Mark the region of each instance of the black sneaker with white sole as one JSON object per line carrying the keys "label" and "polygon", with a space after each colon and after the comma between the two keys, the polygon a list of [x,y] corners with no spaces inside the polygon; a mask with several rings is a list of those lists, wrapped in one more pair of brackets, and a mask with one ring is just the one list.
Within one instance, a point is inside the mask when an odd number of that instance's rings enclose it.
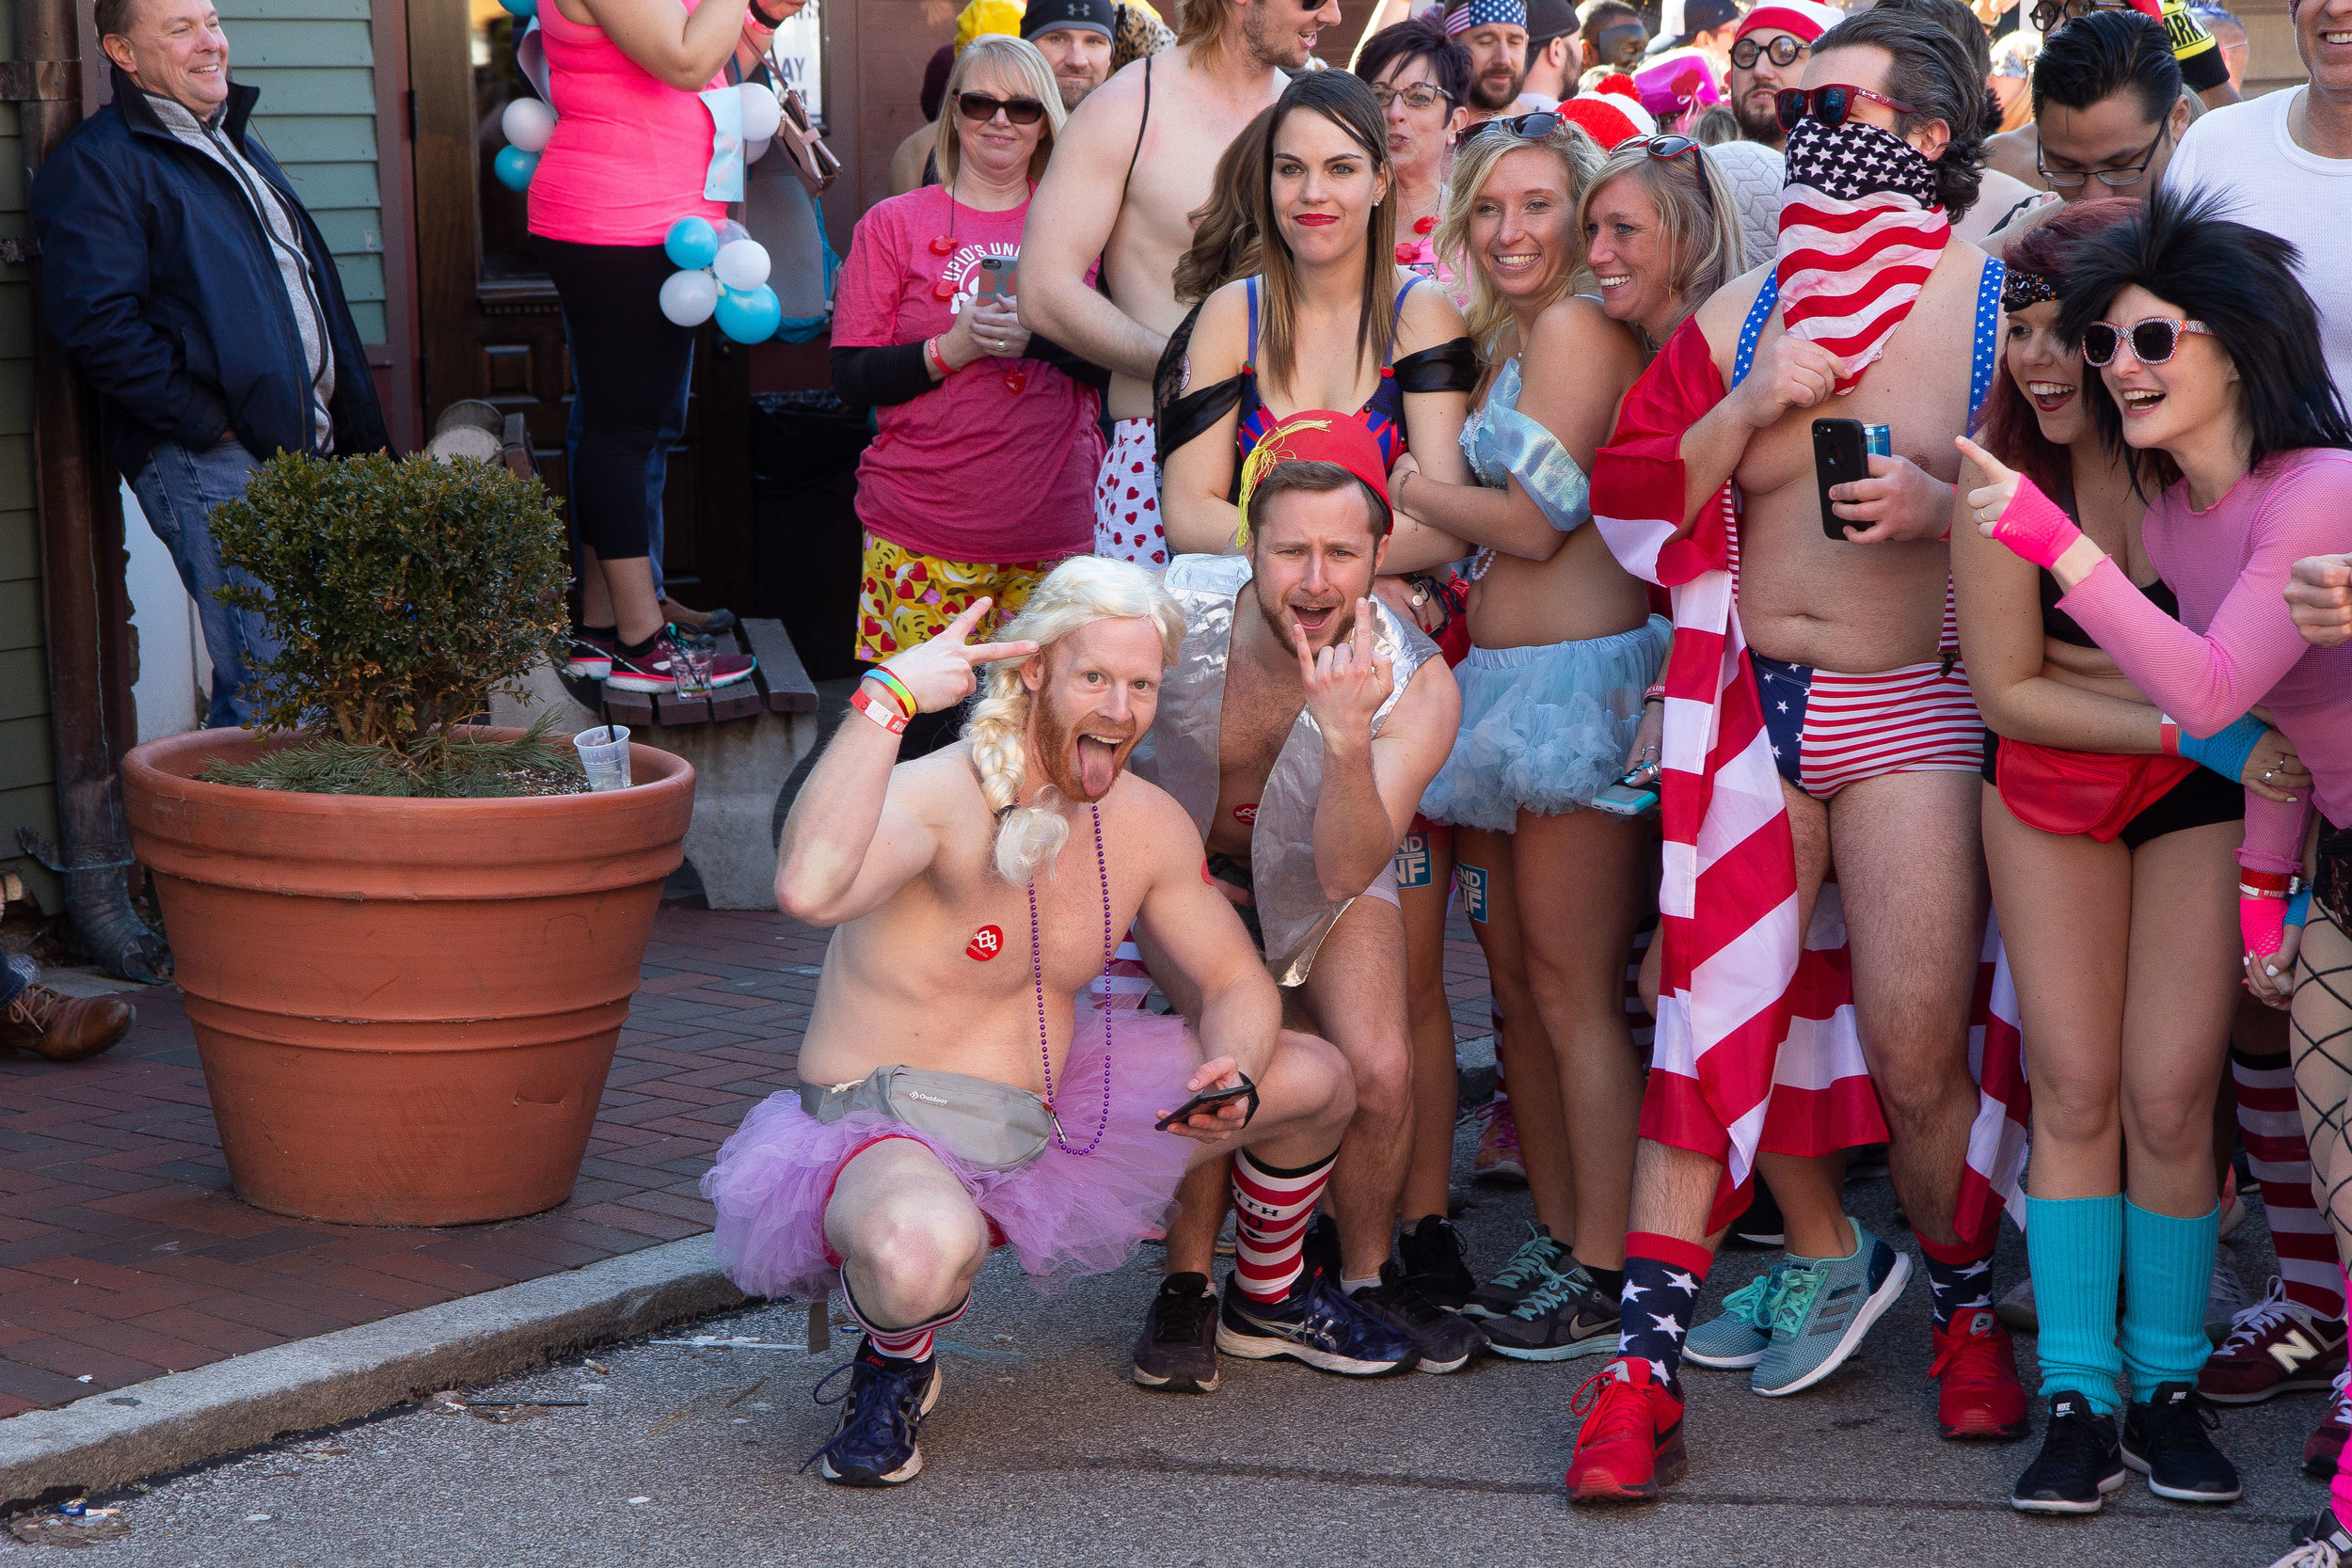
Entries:
{"label": "black sneaker with white sole", "polygon": [[2131,1403],[2123,1424],[2121,1447],[2122,1463],[2147,1477],[2151,1493],[2167,1499],[2196,1503],[2226,1503],[2237,1500],[2243,1492],[2239,1477],[2232,1462],[2217,1449],[2208,1433],[2219,1424],[2217,1415],[2187,1381],[2160,1384],[2149,1402]]}
{"label": "black sneaker with white sole", "polygon": [[1382,1375],[1418,1362],[1422,1348],[1412,1339],[1348,1296],[1319,1270],[1305,1269],[1285,1296],[1275,1302],[1258,1302],[1240,1291],[1235,1278],[1228,1278],[1216,1328],[1216,1347],[1220,1354],[1259,1360],[1288,1356],[1318,1370],[1352,1376]]}
{"label": "black sneaker with white sole", "polygon": [[1218,1386],[1216,1341],[1218,1298],[1207,1275],[1188,1272],[1167,1275],[1149,1310],[1146,1324],[1135,1347],[1131,1378],[1141,1386],[1194,1393],[1213,1392]]}
{"label": "black sneaker with white sole", "polygon": [[1438,1307],[1459,1312],[1468,1303],[1478,1283],[1466,1263],[1466,1244],[1457,1228],[1442,1215],[1431,1214],[1400,1231],[1396,1249],[1406,1280],[1428,1301]]}
{"label": "black sneaker with white sole", "polygon": [[1460,1369],[1489,1342],[1477,1324],[1427,1300],[1394,1260],[1382,1265],[1379,1285],[1359,1287],[1349,1294],[1355,1305],[1410,1340],[1418,1349],[1417,1370],[1433,1373],[1448,1373]]}
{"label": "black sneaker with white sole", "polygon": [[2093,1514],[2101,1510],[2106,1495],[2122,1486],[2127,1476],[2112,1418],[2097,1413],[2078,1393],[2067,1392],[2052,1397],[2043,1449],[2019,1478],[2012,1491],[2012,1507],[2023,1512],[2072,1514]]}
{"label": "black sneaker with white sole", "polygon": [[2294,1550],[2271,1568],[2337,1568],[2337,1564],[2352,1564],[2352,1532],[2335,1515],[2332,1504],[2299,1523],[2293,1537]]}
{"label": "black sneaker with white sole", "polygon": [[[919,1474],[923,1463],[917,1441],[919,1427],[939,1399],[942,1381],[935,1356],[914,1362],[882,1355],[863,1338],[855,1357],[822,1379],[812,1394],[819,1404],[837,1403],[842,1406],[841,1423],[834,1437],[801,1467],[816,1465],[824,1480],[845,1486],[882,1487],[902,1484]],[[824,1386],[846,1371],[850,1376],[850,1386],[838,1399],[823,1398]]]}

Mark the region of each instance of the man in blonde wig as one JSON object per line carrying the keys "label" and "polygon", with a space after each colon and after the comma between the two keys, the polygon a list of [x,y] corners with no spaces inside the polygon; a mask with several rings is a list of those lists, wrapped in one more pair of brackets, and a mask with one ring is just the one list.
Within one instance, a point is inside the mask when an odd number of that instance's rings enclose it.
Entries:
{"label": "man in blonde wig", "polygon": [[[1355,1107],[1346,1066],[1327,1044],[1280,1030],[1280,1002],[1231,905],[1207,884],[1193,824],[1168,796],[1123,768],[1155,713],[1162,679],[1184,635],[1181,610],[1146,572],[1127,563],[1079,557],[1051,572],[995,644],[966,645],[989,601],[977,601],[939,635],[871,672],[786,821],[775,890],[785,912],[834,929],[800,1061],[803,1086],[754,1108],[707,1180],[722,1262],[747,1291],[823,1297],[835,1279],[866,1337],[850,1364],[840,1429],[817,1457],[826,1479],[848,1485],[897,1485],[920,1470],[917,1429],[941,1392],[931,1337],[965,1310],[971,1281],[995,1244],[1009,1244],[1041,1281],[1114,1269],[1164,1217],[1187,1165],[1239,1148],[1281,1169],[1327,1163]],[[1079,1003],[1132,921],[1206,998],[1194,1023]],[[958,746],[900,765],[897,749],[910,713],[948,709],[972,694],[984,665],[987,687]],[[1227,1094],[1195,1110],[1192,1096]]]}

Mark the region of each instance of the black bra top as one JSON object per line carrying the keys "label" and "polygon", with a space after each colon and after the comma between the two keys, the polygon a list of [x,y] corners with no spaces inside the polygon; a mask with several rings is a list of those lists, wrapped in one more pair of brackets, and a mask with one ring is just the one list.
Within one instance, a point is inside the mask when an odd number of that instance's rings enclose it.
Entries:
{"label": "black bra top", "polygon": [[[2053,640],[2084,648],[2096,647],[2097,643],[2071,616],[2058,607],[2063,592],[2051,571],[2043,569],[2038,572],[2042,628],[2045,636]],[[2177,621],[2180,615],[2177,594],[2159,578],[2139,590],[2145,597],[2169,617]]]}
{"label": "black bra top", "polygon": [[[1180,393],[1190,340],[1201,308],[1196,305],[1170,337],[1154,372],[1154,436],[1157,459],[1164,467],[1168,455],[1213,428],[1229,413],[1243,407],[1243,424],[1263,409],[1255,378],[1255,301],[1253,286],[1250,360],[1239,373],[1190,393]],[[1391,461],[1404,451],[1402,398],[1404,394],[1474,390],[1480,372],[1474,341],[1465,336],[1395,358],[1383,371],[1381,382],[1358,416],[1383,437],[1384,451],[1392,447]],[[1228,499],[1238,497],[1240,465],[1237,461]],[[1398,292],[1397,312],[1401,316],[1404,296],[1420,278],[1415,277]]]}

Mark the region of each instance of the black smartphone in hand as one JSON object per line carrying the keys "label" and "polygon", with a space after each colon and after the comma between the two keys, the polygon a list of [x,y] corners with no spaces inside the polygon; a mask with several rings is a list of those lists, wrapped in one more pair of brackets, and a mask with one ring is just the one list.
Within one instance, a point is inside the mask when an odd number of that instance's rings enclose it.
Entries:
{"label": "black smartphone in hand", "polygon": [[1251,1086],[1246,1083],[1228,1088],[1216,1088],[1203,1091],[1196,1095],[1183,1106],[1157,1120],[1155,1130],[1166,1131],[1175,1124],[1203,1112],[1214,1112],[1223,1105],[1248,1098]]}
{"label": "black smartphone in hand", "polygon": [[1814,461],[1823,532],[1832,541],[1846,542],[1845,528],[1864,526],[1836,516],[1829,491],[1836,485],[1858,482],[1869,477],[1867,446],[1863,423],[1854,419],[1816,419],[1811,423]]}

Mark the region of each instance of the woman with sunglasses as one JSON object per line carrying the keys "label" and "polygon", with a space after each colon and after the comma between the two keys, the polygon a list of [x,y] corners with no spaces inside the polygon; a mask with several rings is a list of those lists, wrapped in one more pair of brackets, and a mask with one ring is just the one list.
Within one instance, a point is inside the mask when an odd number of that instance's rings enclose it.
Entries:
{"label": "woman with sunglasses", "polygon": [[[2063,594],[2057,603],[2158,707],[2162,750],[2178,752],[2182,736],[2217,736],[2259,704],[2292,744],[2314,784],[2293,803],[2249,789],[2238,861],[2239,943],[2249,986],[2272,1006],[2290,1006],[2290,1038],[2319,1193],[2339,1194],[2352,1172],[2341,1134],[2352,1077],[2325,1045],[2352,1026],[2352,906],[2345,825],[2352,824],[2352,650],[2307,647],[2282,597],[2295,561],[2352,543],[2352,426],[2324,366],[2314,309],[2295,277],[2292,245],[2218,216],[2211,199],[2161,193],[2137,216],[2090,237],[2071,251],[2058,329],[2098,373],[2083,386],[2094,427],[2142,493],[2159,486],[2139,529],[2148,561],[2179,595],[2177,621],[2135,587],[2127,570],[2029,479],[1963,440],[1978,473],[1963,478],[1969,521],[2018,557],[2051,573]],[[2085,1227],[2081,1245],[2156,1298],[2143,1333],[2126,1331],[2122,1351],[2135,1399],[2122,1433],[2122,1458],[2168,1497],[2235,1497],[2234,1475],[2202,1437],[2193,1388],[2206,1347],[2199,1326],[2219,1214],[2209,1166],[2189,1170],[2163,1213],[2124,1202],[2113,1229]],[[2352,1479],[2339,1471],[2335,1520],[2322,1516],[2323,1536],[2352,1515]],[[2342,1250],[2352,1210],[2338,1196],[2330,1214]],[[2312,796],[2323,817],[2315,854],[2307,846]]]}
{"label": "woman with sunglasses", "polygon": [[[1100,375],[1023,329],[1016,313],[1019,245],[1031,193],[1065,119],[1060,95],[1043,55],[1027,41],[993,34],[975,40],[957,58],[947,85],[935,151],[942,182],[879,203],[860,220],[837,279],[831,363],[835,388],[849,404],[875,408],[879,433],[860,459],[856,508],[866,534],[855,657],[873,665],[926,641],[982,595],[994,601],[977,636],[1017,612],[1037,582],[1063,558],[1092,551],[1092,483],[1104,451],[1098,422]],[[907,736],[906,755],[919,755],[955,737],[955,715],[918,716]]]}
{"label": "woman with sunglasses", "polygon": [[1730,189],[1699,144],[1682,136],[1654,136],[1623,142],[1612,152],[1582,194],[1577,215],[1603,311],[1638,333],[1646,355],[1653,355],[1697,307],[1743,269],[1743,244]]}
{"label": "woman with sunglasses", "polygon": [[1438,245],[1470,288],[1470,324],[1491,371],[1460,437],[1476,483],[1452,483],[1406,467],[1397,477],[1396,503],[1422,522],[1480,547],[1467,610],[1472,647],[1456,673],[1465,694],[1460,736],[1422,804],[1431,820],[1454,825],[1455,860],[1484,889],[1484,916],[1472,915],[1503,1020],[1500,1051],[1537,1225],[1530,1239],[1471,1302],[1498,1354],[1547,1361],[1613,1351],[1641,1078],[1624,1008],[1624,976],[1648,875],[1649,837],[1639,822],[1590,807],[1627,768],[1648,689],[1664,659],[1670,630],[1590,523],[1588,468],[1645,356],[1633,334],[1605,314],[1591,291],[1575,212],[1603,156],[1582,129],[1548,111],[1482,127],[1459,152]]}
{"label": "woman with sunglasses", "polygon": [[1433,243],[1444,202],[1446,172],[1456,138],[1470,121],[1466,103],[1471,74],[1468,52],[1448,36],[1437,16],[1425,16],[1382,29],[1364,40],[1351,71],[1372,86],[1387,123],[1389,150],[1397,186],[1397,263],[1448,287],[1453,282]]}
{"label": "woman with sunglasses", "polygon": [[[2059,606],[2057,579],[1979,536],[1963,515],[1951,546],[1963,654],[1988,734],[1981,825],[1993,895],[2018,997],[2033,1107],[2026,1227],[2040,1324],[2041,1394],[2051,1402],[2044,1448],[2015,1483],[2011,1501],[2021,1512],[2096,1513],[2104,1480],[2122,1476],[2115,1434],[2119,1283],[2124,1308],[2120,1340],[2137,1365],[2149,1343],[2176,1345],[2173,1380],[2193,1381],[2204,1351],[2204,1275],[2185,1272],[2176,1290],[2143,1275],[2166,1255],[2128,1240],[2215,1207],[2212,1112],[2235,1001],[2234,860],[2249,792],[2280,803],[2303,796],[2311,782],[2278,734],[2249,714],[2212,737],[2164,755],[2162,714]],[[1982,437],[1985,449],[2026,474],[2122,568],[2134,590],[2169,616],[2179,603],[2149,561],[2141,531],[2142,500],[2122,454],[2103,443],[2087,406],[2081,349],[2058,331],[2071,250],[2134,219],[2139,203],[2125,198],[2072,205],[2010,245],[2004,292],[2007,341]],[[2211,1500],[2234,1495],[2234,1473],[2212,1453],[2185,1488],[2169,1469],[2156,1484]],[[2180,1435],[2193,1448],[2203,1440],[2193,1419]]]}
{"label": "woman with sunglasses", "polygon": [[[1243,190],[1262,244],[1260,273],[1216,290],[1201,307],[1178,379],[1184,393],[1167,404],[1158,430],[1164,477],[1161,502],[1171,552],[1232,553],[1240,519],[1234,501],[1243,459],[1261,436],[1289,412],[1308,408],[1351,409],[1378,440],[1391,466],[1410,447],[1438,476],[1460,483],[1468,472],[1456,442],[1477,367],[1459,312],[1438,289],[1400,271],[1394,260],[1396,185],[1378,103],[1368,85],[1343,71],[1295,76],[1276,104],[1263,164]],[[1425,569],[1468,553],[1460,543],[1399,517],[1386,557],[1386,570],[1400,574]]]}

